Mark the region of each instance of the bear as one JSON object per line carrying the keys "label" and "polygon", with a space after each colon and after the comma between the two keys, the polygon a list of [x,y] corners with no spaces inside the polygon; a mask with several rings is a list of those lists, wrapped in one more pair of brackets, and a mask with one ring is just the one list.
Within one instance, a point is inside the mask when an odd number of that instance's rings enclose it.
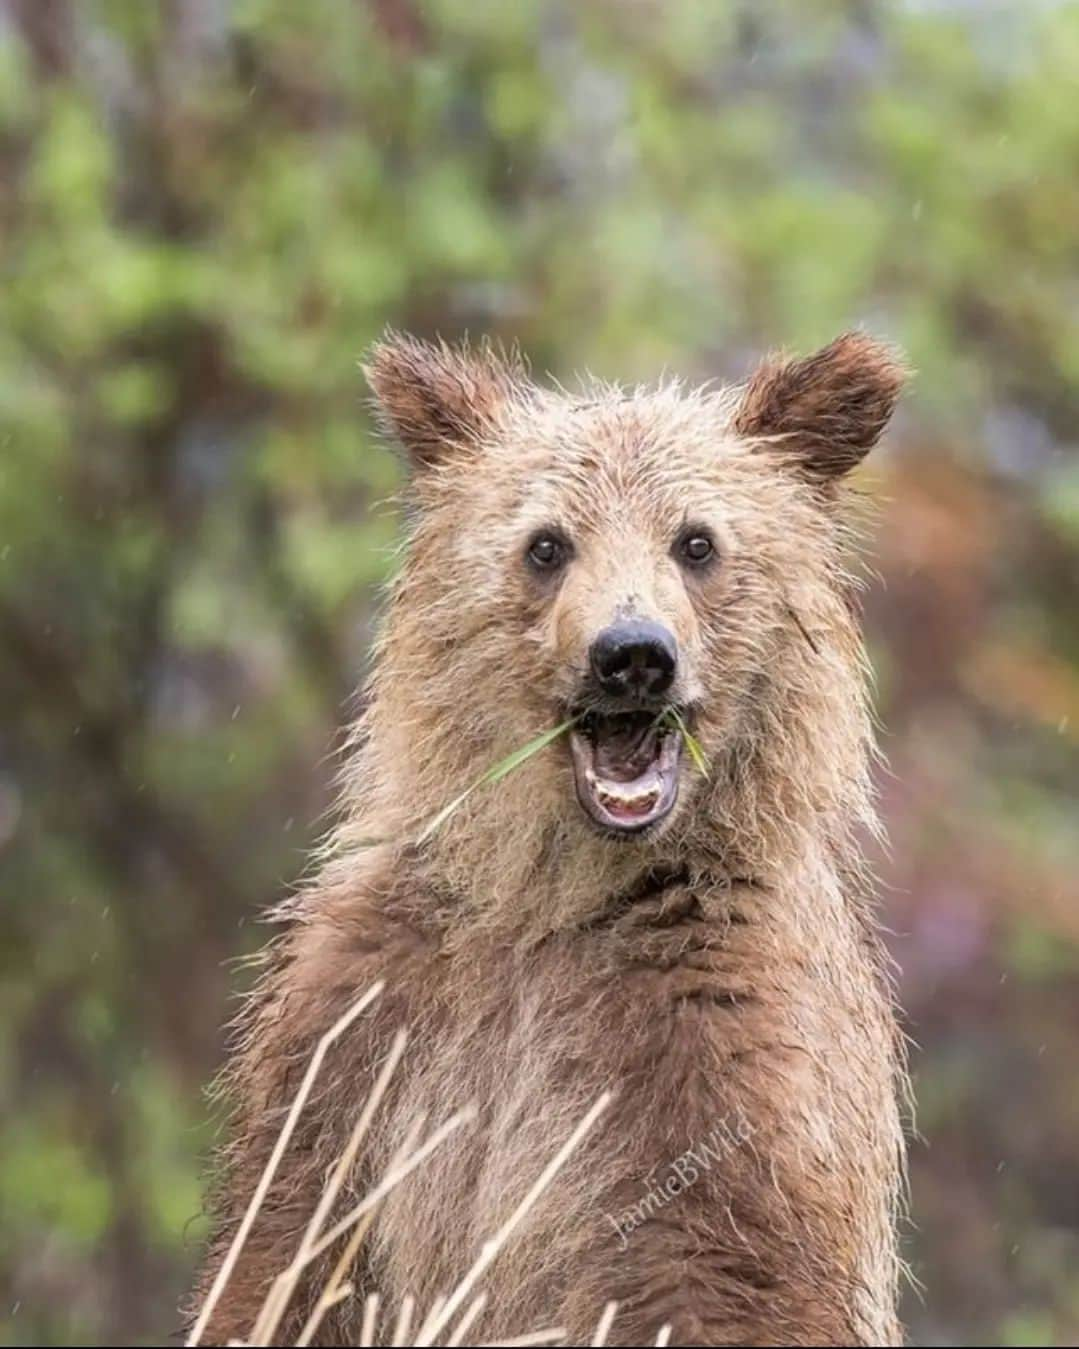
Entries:
{"label": "bear", "polygon": [[[769,356],[742,385],[541,386],[517,352],[387,334],[365,364],[381,424],[409,459],[403,558],[389,596],[362,713],[347,754],[339,821],[312,877],[274,915],[284,925],[240,1018],[223,1088],[233,1116],[211,1203],[216,1232],[194,1307],[205,1297],[255,1188],[318,1040],[364,990],[383,980],[383,992],[333,1046],[206,1329],[212,1343],[247,1339],[274,1278],[285,1268],[401,1027],[410,1038],[343,1188],[337,1212],[371,1189],[415,1130],[471,1105],[477,1113],[386,1198],[349,1274],[353,1291],[324,1314],[314,1343],[358,1344],[366,1294],[378,1291],[383,1326],[448,1294],[574,1128],[607,1090],[611,1102],[485,1273],[474,1343],[558,1326],[569,1344],[590,1343],[607,1302],[617,1303],[608,1343],[875,1345],[900,1343],[896,1308],[904,1169],[905,1065],[889,963],[878,928],[865,842],[879,833],[871,774],[875,748],[852,553],[864,515],[848,476],[883,433],[907,374],[892,346],[853,330],[808,357]],[[306,1270],[272,1342],[296,1343],[342,1242]],[[495,763],[546,731],[550,741],[499,781],[454,800]]]}

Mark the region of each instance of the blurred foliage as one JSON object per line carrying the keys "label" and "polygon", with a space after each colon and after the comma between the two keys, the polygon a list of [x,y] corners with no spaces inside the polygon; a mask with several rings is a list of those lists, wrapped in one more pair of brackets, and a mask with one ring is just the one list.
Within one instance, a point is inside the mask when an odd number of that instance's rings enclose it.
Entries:
{"label": "blurred foliage", "polygon": [[806,348],[859,321],[906,344],[920,377],[871,481],[883,506],[869,621],[892,773],[880,781],[894,846],[881,867],[912,1036],[923,1143],[914,1145],[910,1261],[925,1291],[908,1299],[912,1337],[928,1343],[1074,1344],[1079,1333],[1079,853],[1076,824],[1079,723],[1079,265],[1079,11],[1073,4],[629,0],[429,0],[184,0],[0,0],[0,881],[4,918],[0,962],[0,1343],[160,1342],[199,1245],[199,1160],[209,1140],[201,1088],[218,1064],[234,973],[224,963],[261,940],[255,914],[297,877],[330,799],[335,738],[364,665],[379,585],[392,563],[396,461],[373,441],[356,359],[384,325],[519,338],[541,373],[738,375],[770,344]]}

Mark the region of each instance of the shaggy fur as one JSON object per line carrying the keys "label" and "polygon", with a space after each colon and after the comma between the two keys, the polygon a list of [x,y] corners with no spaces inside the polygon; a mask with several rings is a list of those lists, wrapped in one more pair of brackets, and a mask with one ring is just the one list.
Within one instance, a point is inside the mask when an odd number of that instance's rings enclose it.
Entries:
{"label": "shaggy fur", "polygon": [[[872,751],[863,652],[846,568],[851,498],[840,477],[875,443],[891,412],[904,372],[889,348],[852,333],[805,361],[769,360],[744,388],[688,391],[676,384],[630,391],[592,384],[578,396],[536,388],[515,359],[387,337],[367,366],[384,422],[412,456],[408,544],[350,758],[340,826],[318,878],[279,915],[288,922],[243,1020],[227,1083],[236,1116],[218,1201],[219,1232],[202,1286],[204,1292],[256,1182],[316,1040],[363,988],[385,976],[388,990],[334,1051],[210,1331],[214,1343],[248,1334],[271,1277],[285,1265],[398,1026],[410,1027],[411,1043],[349,1191],[353,1200],[379,1175],[418,1113],[434,1124],[473,1101],[481,1116],[397,1192],[380,1215],[356,1285],[381,1291],[387,1322],[407,1292],[423,1306],[450,1289],[604,1087],[616,1101],[486,1277],[489,1305],[473,1336],[488,1340],[558,1323],[586,1344],[607,1298],[620,1301],[611,1343],[646,1343],[669,1320],[675,1344],[896,1344],[896,1219],[904,1155],[896,1096],[904,1071],[884,964],[856,838],[876,828],[867,764]],[[663,621],[679,639],[679,700],[696,708],[696,732],[712,762],[709,781],[684,761],[680,802],[656,835],[629,842],[597,834],[575,800],[569,752],[558,742],[467,804],[419,848],[410,842],[447,800],[497,760],[564,716],[599,628],[624,611]],[[576,557],[558,581],[538,581],[522,563],[529,537],[554,524],[575,541]],[[686,575],[670,548],[687,521],[707,524],[719,543],[720,561],[703,576]],[[738,1145],[715,1148],[671,1202],[646,1202],[650,1189],[724,1127]],[[361,1299],[353,1297],[323,1323],[324,1343],[357,1343]],[[313,1291],[306,1286],[281,1333],[291,1343]],[[622,1236],[627,1211],[644,1219]]]}

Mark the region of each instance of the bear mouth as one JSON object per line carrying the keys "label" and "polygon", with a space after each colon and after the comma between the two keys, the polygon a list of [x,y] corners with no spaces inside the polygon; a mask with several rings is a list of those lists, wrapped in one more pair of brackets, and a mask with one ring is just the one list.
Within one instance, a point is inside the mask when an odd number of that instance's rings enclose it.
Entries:
{"label": "bear mouth", "polygon": [[605,832],[620,836],[639,834],[656,826],[670,813],[678,797],[682,738],[676,726],[669,725],[654,709],[613,712],[583,711],[570,733],[570,747],[578,802],[594,824]]}

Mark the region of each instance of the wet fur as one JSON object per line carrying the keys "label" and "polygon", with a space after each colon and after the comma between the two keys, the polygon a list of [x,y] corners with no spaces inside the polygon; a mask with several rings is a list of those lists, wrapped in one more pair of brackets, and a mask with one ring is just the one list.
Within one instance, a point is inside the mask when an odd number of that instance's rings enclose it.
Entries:
{"label": "wet fur", "polygon": [[[904,1157],[897,1101],[903,1068],[884,959],[873,922],[857,838],[876,829],[868,769],[872,748],[863,652],[846,574],[851,504],[841,476],[877,439],[899,390],[902,369],[889,349],[853,333],[805,362],[769,361],[744,389],[689,391],[675,384],[633,392],[592,384],[578,396],[536,389],[515,359],[390,337],[368,367],[387,427],[407,446],[415,463],[406,558],[392,596],[364,717],[354,737],[339,829],[316,879],[276,916],[286,924],[241,1022],[225,1088],[235,1114],[214,1203],[218,1232],[199,1293],[204,1293],[264,1164],[316,1040],[365,986],[385,977],[388,991],[333,1052],[210,1331],[213,1343],[247,1335],[272,1277],[285,1265],[398,1026],[412,1038],[350,1191],[356,1197],[379,1174],[418,1112],[433,1125],[473,1101],[480,1121],[447,1144],[380,1214],[357,1284],[381,1292],[386,1326],[406,1292],[425,1306],[452,1287],[602,1089],[615,1087],[616,1102],[485,1279],[490,1302],[472,1337],[497,1338],[556,1324],[587,1344],[607,1298],[621,1303],[610,1343],[646,1343],[669,1321],[677,1344],[896,1344],[896,1219]],[[420,850],[407,843],[448,798],[500,757],[552,724],[580,677],[589,633],[624,605],[663,616],[679,636],[685,694],[713,769],[708,783],[685,764],[680,804],[657,837],[632,843],[598,836],[576,804],[566,745],[549,747],[492,790],[478,793]],[[621,1241],[612,1222],[724,1121],[749,1135]],[[556,518],[588,545],[556,591],[539,589],[519,564],[528,533]],[[695,592],[670,567],[668,542],[689,513],[706,517],[720,541],[722,571]],[[322,1343],[357,1343],[361,1297],[326,1318]],[[325,1268],[301,1292],[279,1339],[292,1342]]]}

